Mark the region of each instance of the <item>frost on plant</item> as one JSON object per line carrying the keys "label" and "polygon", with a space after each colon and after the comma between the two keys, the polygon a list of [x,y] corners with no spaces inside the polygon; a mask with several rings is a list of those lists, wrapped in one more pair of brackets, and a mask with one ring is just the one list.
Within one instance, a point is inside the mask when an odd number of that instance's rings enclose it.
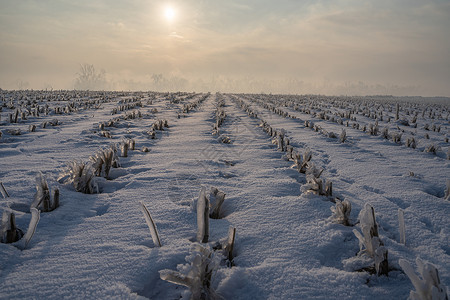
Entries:
{"label": "frost on plant", "polygon": [[432,153],[436,155],[439,148],[439,147],[434,144],[431,144],[427,146],[424,150],[424,152]]}
{"label": "frost on plant", "polygon": [[306,149],[302,156],[300,153],[295,153],[293,154],[294,164],[295,165],[291,166],[297,168],[298,172],[301,173],[306,173],[307,168],[308,166],[308,162],[311,160],[312,156],[311,151],[308,149]]}
{"label": "frost on plant", "polygon": [[135,141],[134,139],[130,139],[126,142],[128,142],[129,148],[131,150],[135,150]]}
{"label": "frost on plant", "polygon": [[417,145],[416,141],[414,137],[408,137],[406,140],[406,146],[414,149],[418,146]]}
{"label": "frost on plant", "polygon": [[170,270],[167,269],[159,271],[160,275],[160,278],[169,282],[188,287],[190,289],[191,295],[190,299],[219,299],[212,287],[212,278],[221,261],[221,257],[212,251],[209,246],[206,246],[196,243],[192,245],[191,254],[186,257],[187,264],[177,266],[178,271]]}
{"label": "frost on plant", "polygon": [[315,194],[329,197],[332,196],[332,182],[321,178],[320,177],[324,169],[317,169],[313,163],[310,163],[305,173],[306,175],[306,179],[307,183],[301,188],[302,191],[308,193],[313,193]]}
{"label": "frost on plant", "polygon": [[333,132],[328,132],[328,137],[331,138],[336,139],[337,137],[337,135]]}
{"label": "frost on plant", "polygon": [[123,141],[120,145],[121,153],[121,157],[128,157],[128,155],[129,143],[125,141]]}
{"label": "frost on plant", "polygon": [[369,134],[374,136],[378,135],[379,129],[377,122],[374,126],[374,124],[369,124],[368,130]]}
{"label": "frost on plant", "polygon": [[428,263],[425,263],[417,257],[416,262],[421,278],[417,276],[409,262],[403,259],[399,259],[399,264],[405,273],[411,281],[416,291],[411,291],[409,297],[410,300],[448,300],[446,288],[440,281],[438,270],[432,265]]}
{"label": "frost on plant", "polygon": [[340,142],[343,143],[347,140],[347,134],[345,129],[342,129],[341,133],[339,137]]}
{"label": "frost on plant", "polygon": [[285,161],[293,160],[294,156],[293,151],[294,148],[290,145],[287,145],[286,148],[286,153],[284,157],[283,155],[283,159],[287,160]]}
{"label": "frost on plant", "polygon": [[203,243],[207,243],[209,238],[209,212],[210,208],[209,205],[209,201],[206,195],[206,189],[202,186],[197,203],[197,228],[198,226],[197,235],[197,241]]}
{"label": "frost on plant", "polygon": [[59,180],[64,180],[65,183],[72,183],[76,191],[88,194],[92,194],[98,192],[98,187],[95,178],[94,168],[89,163],[85,163],[77,161],[74,161],[69,163],[67,167],[60,176]]}
{"label": "frost on plant", "polygon": [[374,211],[373,207],[370,204],[366,203],[364,207],[361,211],[359,216],[361,231],[360,233],[356,228],[352,231],[359,240],[360,250],[360,254],[366,254],[374,258],[375,263],[375,267],[377,275],[388,275],[388,259],[387,261],[388,252],[379,237],[378,232],[378,226],[376,222]]}
{"label": "frost on plant", "polygon": [[40,212],[36,208],[32,208],[30,209],[32,217],[31,219],[26,233],[22,240],[22,243],[21,248],[24,249],[27,247],[30,241],[36,230],[36,228],[40,219]]}
{"label": "frost on plant", "polygon": [[150,213],[147,208],[141,200],[140,202],[140,206],[142,211],[144,215],[144,217],[148,226],[152,237],[153,243],[157,246],[161,247],[162,246],[157,229],[156,225],[154,222],[152,217],[151,217]]}
{"label": "frost on plant", "polygon": [[14,243],[20,240],[20,244],[16,244],[19,248],[24,249],[27,247],[31,239],[35,232],[38,223],[40,219],[40,212],[35,208],[31,208],[31,219],[27,230],[24,236],[22,229],[17,228],[15,221],[15,217],[14,213],[5,211],[3,212],[2,221],[0,227],[0,242],[5,243]]}
{"label": "frost on plant", "polygon": [[394,142],[398,144],[400,144],[401,143],[402,133],[393,133],[392,136],[393,143]]}
{"label": "frost on plant", "polygon": [[[120,166],[119,159],[116,148],[112,146],[106,149],[100,150],[94,155],[90,157],[90,161],[92,162],[92,166],[94,170],[95,175],[101,177],[109,178],[109,174],[112,167],[116,168]],[[127,142],[130,143],[132,142]]]}
{"label": "frost on plant", "polygon": [[381,136],[385,139],[389,139],[389,129],[388,127],[384,127],[381,132]]}
{"label": "frost on plant", "polygon": [[223,192],[214,187],[212,187],[210,193],[210,203],[211,207],[209,216],[213,219],[220,219],[221,217],[221,208],[223,203],[225,199],[226,194]]}
{"label": "frost on plant", "polygon": [[53,192],[53,201],[52,201],[50,192],[47,181],[41,172],[39,172],[36,181],[36,190],[35,198],[30,207],[33,208],[40,209],[45,212],[49,212],[59,207],[59,190],[55,189]]}
{"label": "frost on plant", "polygon": [[305,173],[306,176],[311,175],[316,178],[320,178],[320,177],[324,170],[323,168],[318,169],[315,165],[314,163],[309,163]]}
{"label": "frost on plant", "polygon": [[332,182],[330,181],[326,181],[322,178],[318,178],[311,174],[310,174],[306,176],[307,183],[300,189],[304,192],[316,194],[317,195],[325,196],[329,197],[332,196]]}
{"label": "frost on plant", "polygon": [[11,135],[17,136],[22,134],[20,129],[16,128],[14,129],[8,129],[7,132]]}
{"label": "frost on plant", "polygon": [[275,133],[275,135],[274,140],[273,138],[272,143],[277,145],[277,149],[280,151],[284,152],[286,151],[285,134],[285,130],[283,129],[279,130],[278,129]]}
{"label": "frost on plant", "polygon": [[330,208],[333,213],[333,214],[332,218],[335,223],[341,224],[345,226],[350,226],[350,222],[349,219],[351,211],[351,204],[348,200],[340,201],[339,199],[335,199],[336,203],[335,207]]}

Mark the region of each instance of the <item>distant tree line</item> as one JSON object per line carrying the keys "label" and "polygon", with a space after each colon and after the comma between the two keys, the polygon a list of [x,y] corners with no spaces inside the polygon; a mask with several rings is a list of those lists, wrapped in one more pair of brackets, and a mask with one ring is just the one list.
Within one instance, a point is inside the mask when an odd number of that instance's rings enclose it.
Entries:
{"label": "distant tree line", "polygon": [[97,72],[95,69],[94,65],[90,64],[81,64],[80,67],[78,74],[77,72],[77,77],[75,81],[75,85],[74,88],[78,90],[103,90],[107,88],[106,73],[104,70]]}

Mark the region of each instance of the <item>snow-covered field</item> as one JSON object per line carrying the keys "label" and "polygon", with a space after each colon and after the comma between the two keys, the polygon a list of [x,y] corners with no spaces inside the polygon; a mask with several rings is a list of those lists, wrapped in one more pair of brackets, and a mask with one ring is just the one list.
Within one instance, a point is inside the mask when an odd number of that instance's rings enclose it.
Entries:
{"label": "snow-covered field", "polygon": [[[450,287],[450,201],[446,184],[450,176],[449,123],[450,103],[427,98],[351,97],[170,93],[1,91],[0,96],[0,179],[7,193],[0,194],[2,215],[15,214],[17,227],[26,232],[31,218],[30,207],[36,192],[36,178],[41,171],[47,181],[51,192],[58,187],[60,206],[51,212],[42,212],[34,235],[24,250],[21,241],[12,244],[0,243],[0,299],[177,299],[190,297],[189,288],[160,279],[160,270],[189,271],[189,259],[197,253],[191,249],[197,244],[197,200],[202,187],[206,187],[208,196],[212,186],[227,194],[218,219],[209,219],[209,243],[203,245],[211,255],[204,260],[219,263],[212,273],[209,291],[225,299],[406,299],[415,288],[399,264],[399,258],[408,261],[418,275],[416,257],[432,264],[438,269],[442,287]],[[111,169],[109,176],[93,178],[94,194],[78,193],[74,186],[61,177],[70,162],[84,163],[101,150],[107,149],[115,144],[121,167]],[[354,231],[362,232],[358,215],[368,202],[374,209],[380,238],[388,254],[388,276],[375,274],[374,258],[362,250]],[[330,208],[345,199],[351,203],[350,226],[338,225]],[[155,245],[140,207],[140,200],[148,208],[159,232],[162,248]],[[223,249],[230,227],[236,228],[232,263],[225,258]],[[296,153],[303,155],[309,148],[312,158],[305,166],[306,174],[298,171],[293,158]],[[399,210],[404,213],[406,243],[402,243],[399,228]],[[135,150],[128,150],[127,158],[121,156],[121,144],[135,140]],[[168,127],[152,129],[152,125],[159,120],[167,120]],[[326,181],[332,182],[332,191],[325,189]],[[4,221],[3,230],[10,226]]]}

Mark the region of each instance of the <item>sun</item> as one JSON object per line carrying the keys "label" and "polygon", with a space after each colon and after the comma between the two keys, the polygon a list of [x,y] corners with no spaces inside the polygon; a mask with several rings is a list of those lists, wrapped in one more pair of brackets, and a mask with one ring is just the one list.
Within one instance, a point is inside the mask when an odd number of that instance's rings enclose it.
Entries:
{"label": "sun", "polygon": [[164,16],[167,21],[171,22],[175,19],[176,15],[176,13],[175,9],[171,6],[166,6],[164,9]]}

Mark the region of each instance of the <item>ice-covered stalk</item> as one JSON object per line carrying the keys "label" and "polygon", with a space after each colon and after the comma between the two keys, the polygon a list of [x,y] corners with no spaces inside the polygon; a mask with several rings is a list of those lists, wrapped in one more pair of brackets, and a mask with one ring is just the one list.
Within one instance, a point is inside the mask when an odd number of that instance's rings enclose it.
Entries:
{"label": "ice-covered stalk", "polygon": [[220,263],[220,257],[215,255],[214,251],[209,248],[197,243],[195,243],[192,248],[190,255],[186,257],[186,261],[191,264],[183,266],[183,267],[181,272],[166,269],[159,271],[161,279],[180,285],[186,286],[190,289],[191,295],[190,300],[205,299],[219,299],[215,292],[211,287],[212,277]]}
{"label": "ice-covered stalk", "polygon": [[300,153],[293,153],[293,155],[294,165],[291,167],[296,167],[298,172],[300,173],[302,162],[302,157]]}
{"label": "ice-covered stalk", "polygon": [[33,208],[39,208],[42,204],[44,212],[45,211],[50,211],[50,193],[47,182],[45,178],[41,172],[40,171],[36,179],[36,190],[35,198],[30,207]]}
{"label": "ice-covered stalk", "polygon": [[27,231],[22,240],[22,249],[25,249],[28,245],[36,230],[36,228],[40,219],[40,214],[39,210],[35,208],[31,208],[30,210],[32,215]]}
{"label": "ice-covered stalk", "polygon": [[231,226],[229,228],[227,239],[227,243],[224,248],[224,254],[231,263],[233,259],[233,252],[235,240],[236,228]]}
{"label": "ice-covered stalk", "polygon": [[284,152],[285,150],[285,136],[284,129],[281,130],[276,132],[276,142],[278,150]]}
{"label": "ice-covered stalk", "polygon": [[370,204],[366,203],[364,207],[361,211],[359,215],[361,230],[362,234],[356,229],[353,230],[353,232],[358,239],[360,248],[360,253],[366,253],[370,256],[374,258],[375,262],[375,267],[378,275],[388,275],[388,252],[379,237],[378,232],[378,226],[376,222],[374,211],[373,207]]}
{"label": "ice-covered stalk", "polygon": [[293,147],[291,145],[287,145],[286,148],[286,159],[289,160],[293,159]]}
{"label": "ice-covered stalk", "polygon": [[303,160],[302,164],[300,168],[300,172],[303,173],[305,173],[307,168],[308,163],[311,159],[312,158],[312,154],[310,150],[308,149],[306,149],[303,155]]}
{"label": "ice-covered stalk", "polygon": [[104,170],[104,174],[105,178],[108,178],[109,176],[110,170],[112,166],[112,162],[114,154],[114,150],[112,149],[108,149],[104,151],[103,152]]}
{"label": "ice-covered stalk", "polygon": [[362,234],[357,230],[355,228],[353,231],[360,243],[360,249],[362,252],[363,246],[370,256],[374,256],[374,250],[372,238],[378,237],[378,227],[375,220],[374,211],[373,207],[370,204],[366,203],[365,207],[361,211],[359,215],[360,222]]}
{"label": "ice-covered stalk", "polygon": [[128,143],[130,151],[131,150],[135,150],[135,140],[133,139],[129,139]]}
{"label": "ice-covered stalk", "polygon": [[326,181],[324,195],[328,197],[331,197],[332,195],[332,182],[330,181]]}
{"label": "ice-covered stalk", "polygon": [[216,188],[211,188],[210,197],[210,202],[212,206],[211,209],[209,216],[213,219],[218,219],[220,218],[220,214],[221,208],[225,198],[226,194]]}
{"label": "ice-covered stalk", "polygon": [[344,130],[343,128],[339,137],[341,143],[343,143],[347,140],[347,136],[345,128]]}
{"label": "ice-covered stalk", "polygon": [[311,160],[312,156],[311,151],[308,149],[307,148],[303,154],[303,155],[296,153],[294,155],[294,165],[297,169],[299,173],[306,173],[306,172],[308,168],[308,162]]}
{"label": "ice-covered stalk", "polygon": [[375,260],[375,266],[376,272],[378,276],[385,275],[387,276],[389,271],[388,258],[388,249],[383,246],[379,246],[375,251],[374,262]]}
{"label": "ice-covered stalk", "polygon": [[333,217],[335,222],[339,224],[341,224],[345,226],[350,226],[350,222],[349,219],[351,211],[351,203],[347,200],[341,201],[337,199],[335,200],[336,204],[335,207],[331,207],[331,211],[332,211],[334,215]]}
{"label": "ice-covered stalk", "polygon": [[128,155],[128,150],[129,144],[127,142],[123,142],[121,145],[121,156],[123,157],[127,157]]}
{"label": "ice-covered stalk", "polygon": [[112,159],[111,166],[114,168],[118,168],[120,167],[120,163],[119,158],[117,154],[117,149],[115,145],[112,145],[110,150],[111,150]]}
{"label": "ice-covered stalk", "polygon": [[156,225],[153,220],[147,208],[141,200],[140,205],[141,209],[144,215],[144,217],[149,228],[152,238],[153,242],[156,246],[160,247],[162,246],[157,229]]}
{"label": "ice-covered stalk", "polygon": [[188,287],[192,286],[191,285],[191,280],[184,275],[176,271],[170,270],[165,269],[160,271],[160,278],[163,280],[176,284]]}
{"label": "ice-covered stalk", "polygon": [[422,262],[419,257],[416,260],[417,267],[422,279],[418,277],[409,262],[403,259],[399,259],[399,264],[405,273],[411,281],[416,291],[410,291],[409,299],[414,300],[426,300],[430,299],[435,300],[447,300],[448,298],[446,288],[440,281],[438,270],[431,264]]}
{"label": "ice-covered stalk", "polygon": [[206,189],[202,186],[197,203],[197,225],[198,229],[197,234],[197,241],[203,243],[207,243],[209,238],[209,201],[207,197],[206,196]]}
{"label": "ice-covered stalk", "polygon": [[72,183],[75,189],[79,192],[87,194],[92,194],[95,192],[99,193],[98,186],[95,180],[95,175],[94,170],[90,164],[81,162],[74,161],[69,163],[67,168],[61,174],[58,181],[65,179],[64,182]]}

